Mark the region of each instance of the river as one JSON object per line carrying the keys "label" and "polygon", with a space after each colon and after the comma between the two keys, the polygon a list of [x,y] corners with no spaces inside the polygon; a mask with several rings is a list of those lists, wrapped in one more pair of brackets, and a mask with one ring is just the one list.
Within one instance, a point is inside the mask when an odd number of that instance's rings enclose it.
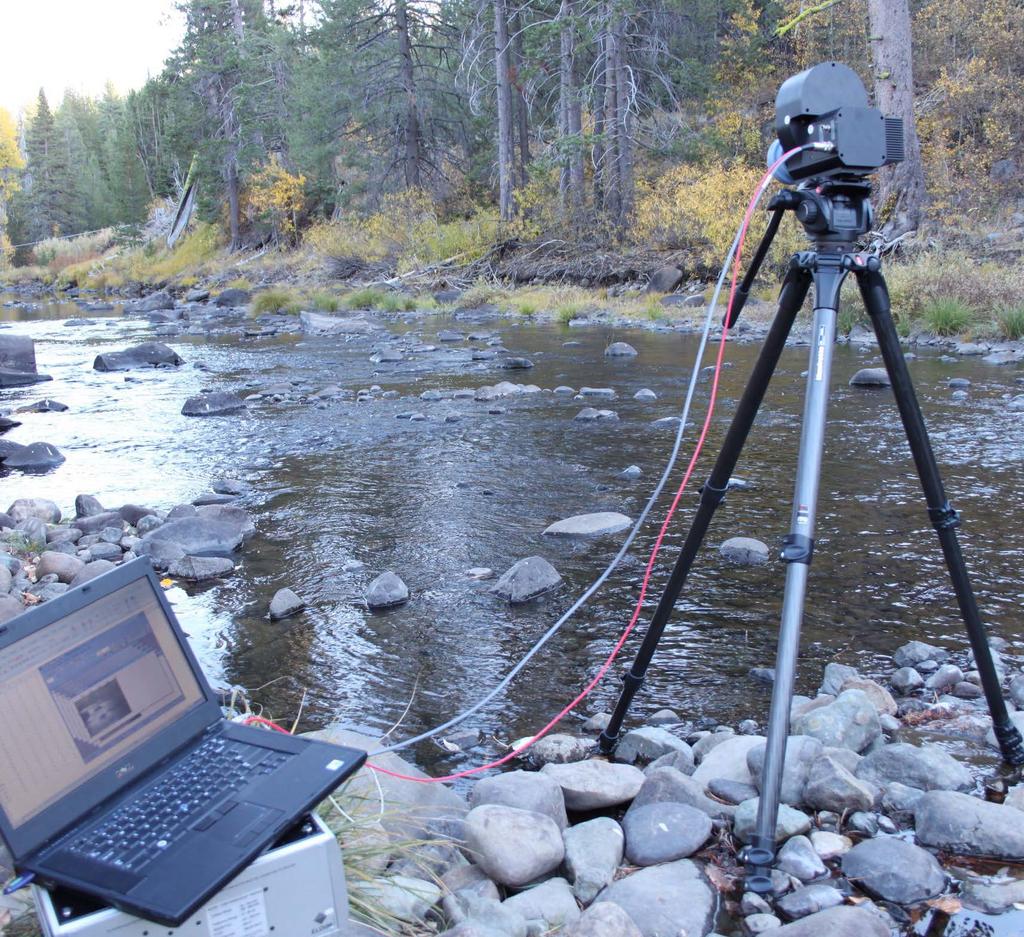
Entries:
{"label": "river", "polygon": [[[271,716],[309,729],[331,721],[381,733],[407,713],[392,737],[400,739],[444,720],[484,694],[606,564],[624,535],[565,543],[540,534],[552,520],[605,509],[636,517],[664,464],[675,431],[651,422],[679,412],[697,338],[671,331],[557,325],[476,317],[400,317],[387,320],[388,330],[438,347],[391,364],[370,362],[371,339],[290,334],[256,338],[215,330],[164,338],[186,361],[180,369],[105,373],[92,370],[94,355],[154,338],[151,323],[113,311],[89,312],[72,303],[0,308],[0,327],[35,338],[39,369],[54,381],[2,393],[0,407],[11,410],[47,396],[69,405],[64,413],[28,413],[6,438],[25,443],[44,439],[64,451],[68,461],[46,476],[2,476],[3,506],[20,496],[50,497],[69,512],[78,493],[93,493],[109,506],[131,501],[166,509],[208,491],[213,476],[241,477],[259,531],[241,555],[237,573],[211,586],[171,589],[172,600],[213,683],[245,686]],[[825,662],[837,659],[875,673],[895,648],[913,637],[963,650],[966,642],[889,390],[853,389],[847,380],[859,368],[879,364],[877,349],[839,346],[798,689],[813,693]],[[715,548],[727,536],[753,536],[775,547],[788,525],[807,349],[788,348],[737,474],[751,486],[728,495],[652,667],[636,716],[668,706],[694,722],[764,721],[769,690],[747,676],[751,667],[772,665],[783,582],[781,563],[744,568],[724,563]],[[921,349],[910,365],[951,498],[964,515],[963,541],[986,622],[1020,654],[1024,540],[1019,508],[1024,496],[1024,414],[1006,407],[1022,371]],[[427,742],[414,755],[433,771],[462,768],[500,750],[494,742],[530,734],[571,698],[607,654],[629,616],[657,523],[645,527],[624,567],[503,696],[466,725],[484,741],[449,752]],[[484,403],[468,399],[420,400],[423,391],[473,388],[507,379],[531,383],[615,388],[618,421],[576,422],[581,401],[544,392]],[[565,577],[560,589],[524,606],[510,608],[464,574],[469,567],[505,568],[533,553],[547,557]],[[705,477],[758,346],[731,345],[712,431],[695,480]],[[239,417],[189,418],[180,414],[184,399],[207,388],[251,393],[285,383],[280,403],[264,398]],[[440,328],[485,335],[535,362],[530,371],[505,371],[470,354],[487,340],[437,342]],[[361,603],[366,584],[384,569],[398,572],[413,593],[408,605],[370,614]],[[696,502],[685,495],[647,600],[653,610]],[[265,617],[270,597],[287,585],[310,605],[302,616],[276,624]],[[319,407],[297,398],[331,383],[351,393]],[[611,676],[593,695],[587,713],[611,707],[619,686]],[[604,357],[610,341],[629,341],[640,352],[634,359]],[[357,403],[353,392],[375,384],[398,395]],[[972,381],[965,399],[956,399],[947,384],[952,376]],[[632,399],[642,386],[656,391],[655,403]],[[643,470],[635,481],[616,477],[632,463]],[[705,381],[696,400],[699,417],[708,398]],[[366,568],[346,574],[341,566],[354,558]],[[666,492],[652,515],[660,520],[670,500]],[[395,419],[413,409],[427,420]]]}

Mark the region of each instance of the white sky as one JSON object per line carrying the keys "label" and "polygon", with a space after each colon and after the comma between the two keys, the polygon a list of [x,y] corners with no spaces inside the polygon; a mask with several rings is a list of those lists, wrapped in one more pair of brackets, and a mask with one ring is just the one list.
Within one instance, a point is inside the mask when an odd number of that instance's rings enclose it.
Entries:
{"label": "white sky", "polygon": [[67,87],[91,95],[101,94],[108,79],[122,93],[142,85],[149,75],[159,74],[166,54],[176,46],[182,35],[182,22],[172,0],[0,0],[0,105],[16,115],[19,109],[35,100],[40,87],[44,88],[51,105],[58,103]]}

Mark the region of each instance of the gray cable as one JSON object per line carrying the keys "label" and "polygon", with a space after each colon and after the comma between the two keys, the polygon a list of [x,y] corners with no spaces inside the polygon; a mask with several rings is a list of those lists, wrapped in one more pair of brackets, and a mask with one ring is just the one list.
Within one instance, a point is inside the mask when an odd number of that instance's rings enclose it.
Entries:
{"label": "gray cable", "polygon": [[[442,724],[408,739],[379,749],[369,754],[371,758],[385,753],[399,751],[434,737],[466,720],[487,705],[506,689],[527,664],[604,583],[618,566],[636,537],[657,500],[673,470],[680,451],[714,316],[722,289],[739,242],[741,228],[735,236],[718,279],[705,319],[701,338],[687,392],[674,445],[662,476],[622,546],[606,568],[591,585],[545,633],[497,685],[473,706]],[[772,179],[766,179],[756,194],[759,202]]]}

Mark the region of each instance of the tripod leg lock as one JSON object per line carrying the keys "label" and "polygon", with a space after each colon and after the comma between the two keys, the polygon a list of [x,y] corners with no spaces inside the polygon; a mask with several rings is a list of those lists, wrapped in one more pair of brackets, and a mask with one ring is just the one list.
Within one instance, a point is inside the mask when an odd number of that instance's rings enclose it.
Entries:
{"label": "tripod leg lock", "polygon": [[783,546],[779,557],[786,563],[798,562],[810,565],[814,550],[814,539],[798,534],[788,534],[783,539]]}
{"label": "tripod leg lock", "polygon": [[934,527],[938,531],[958,528],[961,523],[960,513],[954,509],[948,501],[938,507],[929,507],[928,512]]}
{"label": "tripod leg lock", "polygon": [[713,507],[717,507],[725,497],[729,487],[727,481],[724,487],[720,488],[713,486],[710,479],[700,488],[701,502],[709,504]]}

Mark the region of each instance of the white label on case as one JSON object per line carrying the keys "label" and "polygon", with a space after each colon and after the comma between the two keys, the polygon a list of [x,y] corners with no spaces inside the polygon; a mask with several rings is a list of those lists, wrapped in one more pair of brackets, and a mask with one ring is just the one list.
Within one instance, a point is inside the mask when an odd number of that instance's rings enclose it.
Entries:
{"label": "white label on case", "polygon": [[234,899],[209,906],[206,913],[210,937],[267,937],[269,930],[264,893],[262,889],[257,889]]}

